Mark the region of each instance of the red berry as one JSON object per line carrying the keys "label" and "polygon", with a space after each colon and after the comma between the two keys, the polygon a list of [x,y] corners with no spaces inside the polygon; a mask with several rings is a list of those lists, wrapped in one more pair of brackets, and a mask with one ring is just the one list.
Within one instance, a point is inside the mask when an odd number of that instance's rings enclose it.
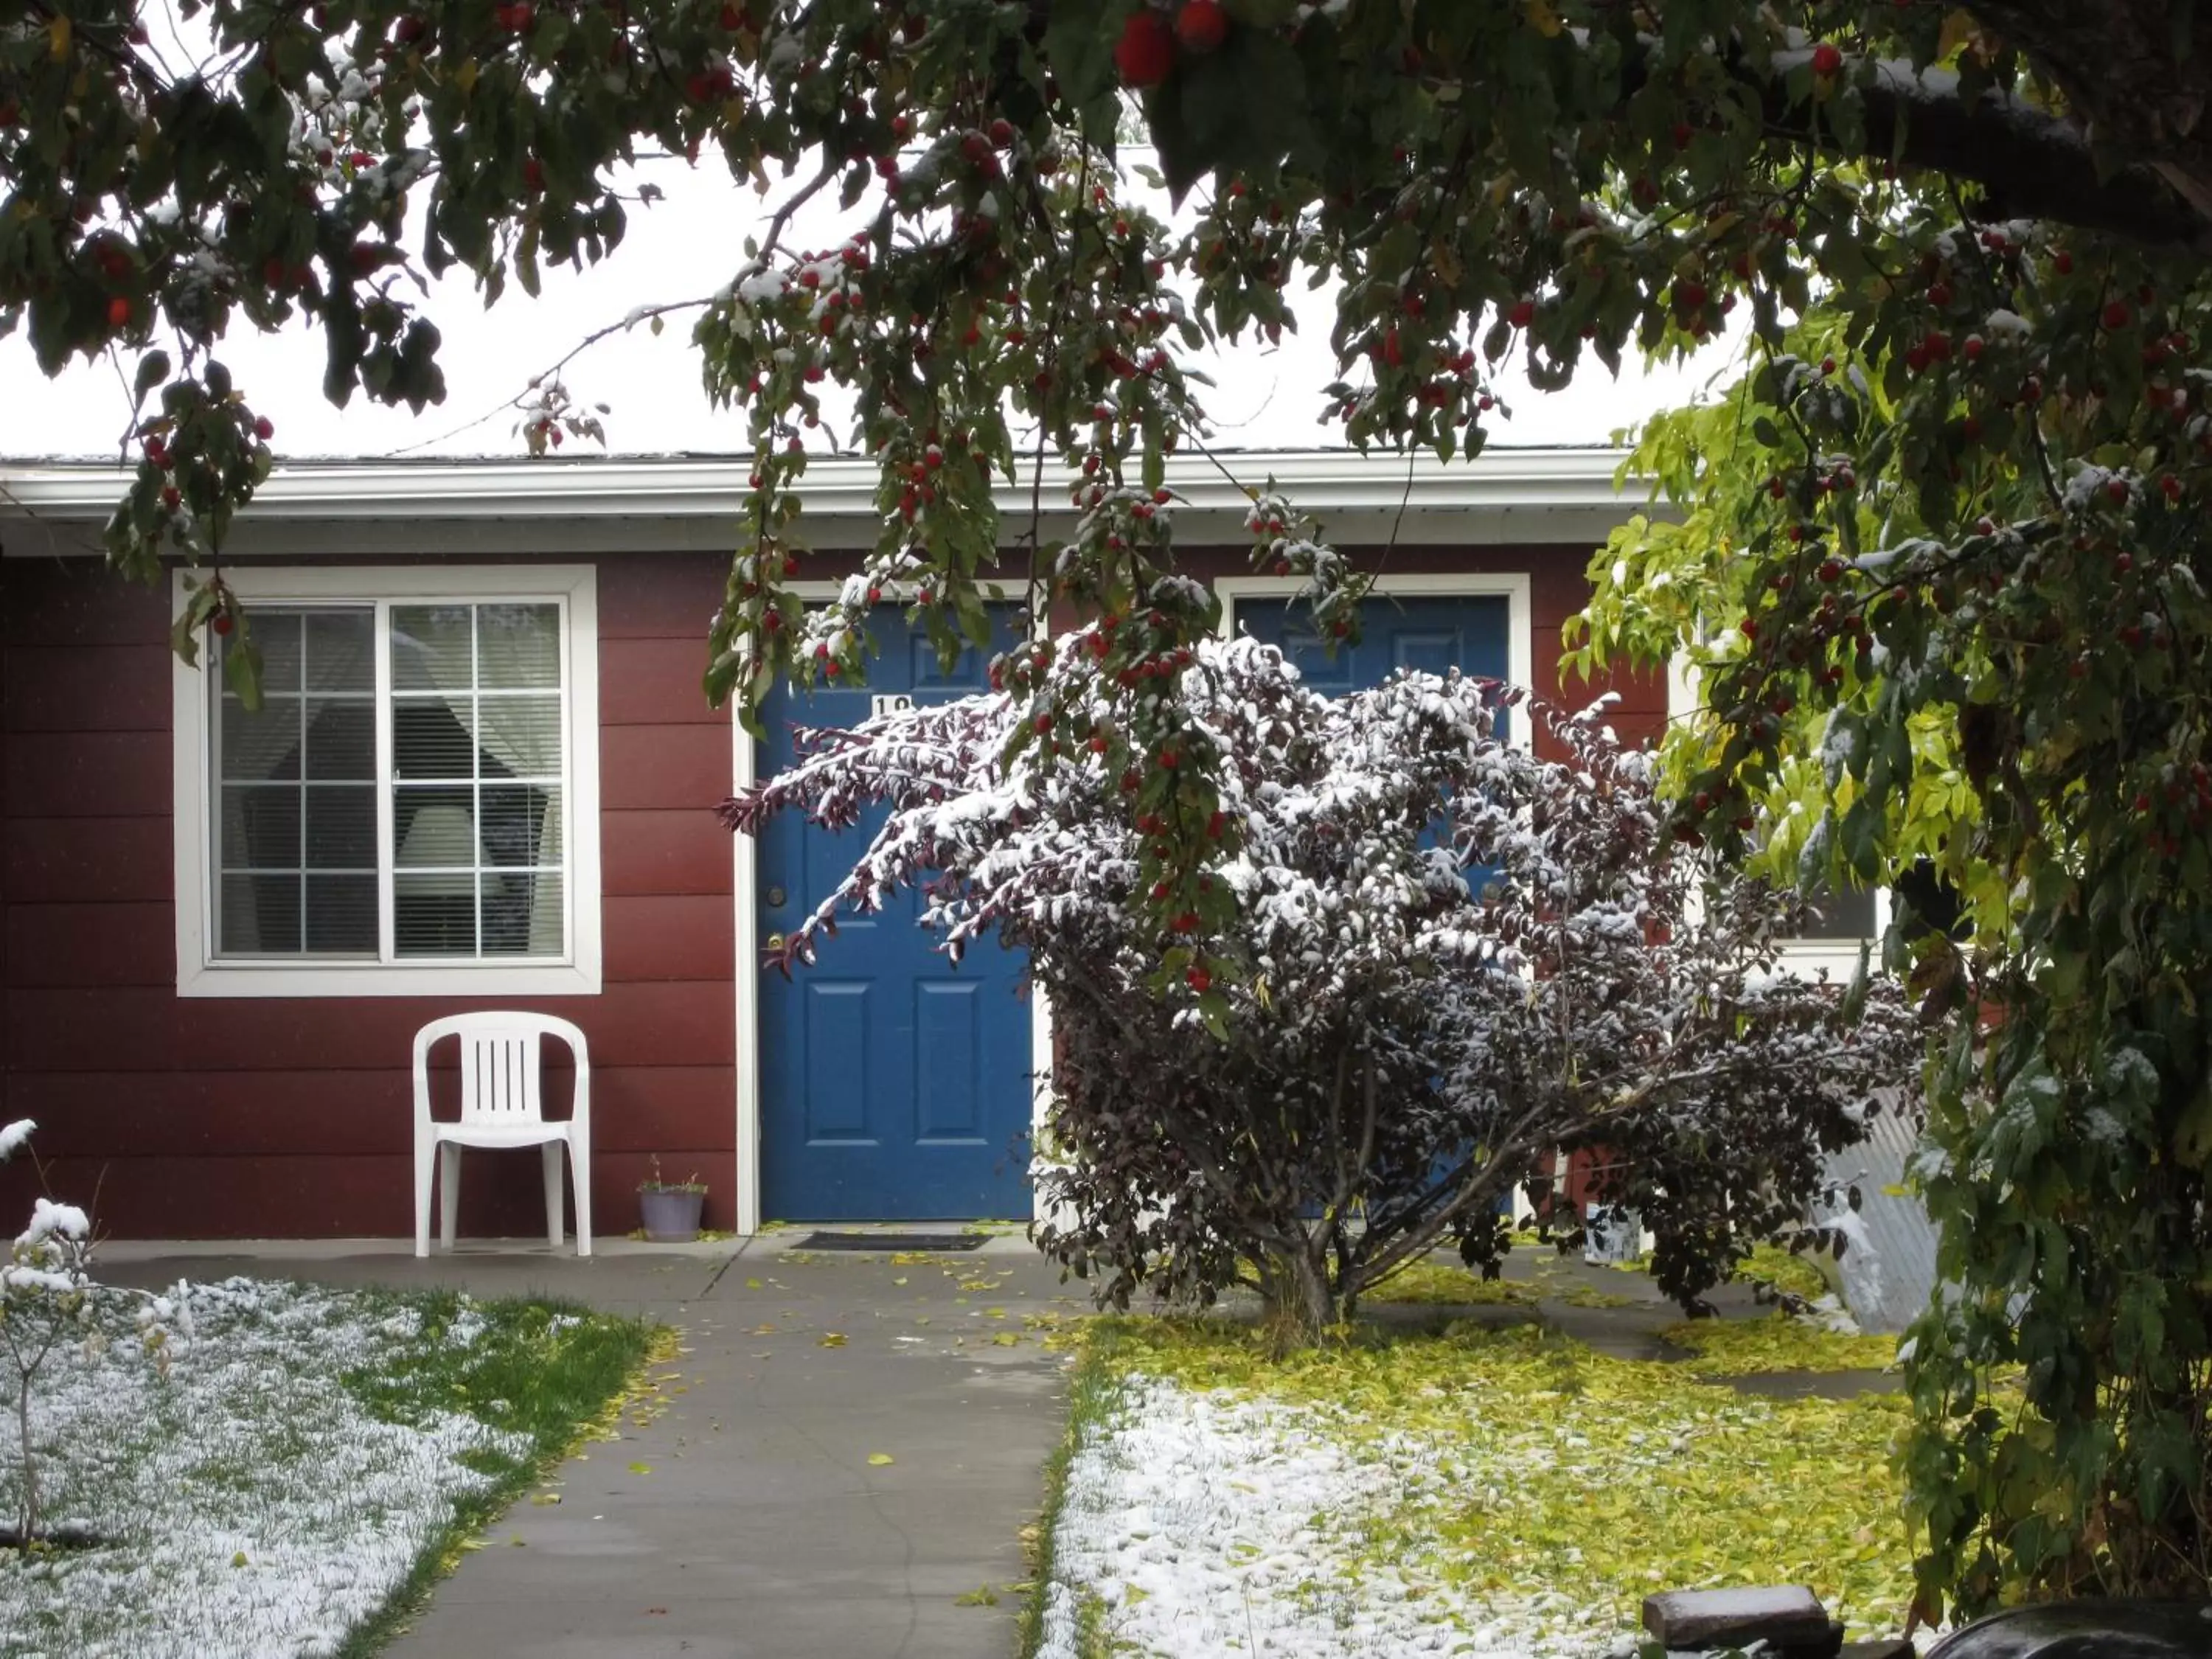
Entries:
{"label": "red berry", "polygon": [[267,416],[258,416],[254,422],[253,430],[257,438],[264,442],[273,439],[275,430],[273,423]]}
{"label": "red berry", "polygon": [[1748,639],[1756,639],[1759,632],[1759,626],[1756,618],[1747,616],[1740,623],[1740,631]]}
{"label": "red berry", "polygon": [[2108,330],[2116,330],[2124,327],[2130,321],[2132,313],[2124,301],[2114,300],[2106,305],[2101,314],[2102,325]]}
{"label": "red berry", "polygon": [[217,612],[211,620],[210,626],[217,635],[228,635],[234,630],[233,618],[226,612]]}
{"label": "red berry", "polygon": [[1836,372],[1837,365],[1832,356],[1822,358],[1820,367],[1820,372],[1824,376],[1832,375]]}
{"label": "red berry", "polygon": [[1148,88],[1163,82],[1172,70],[1176,55],[1175,32],[1158,11],[1145,6],[1127,19],[1115,50],[1115,65],[1124,84],[1134,88]]}
{"label": "red berry", "polygon": [[2069,275],[2072,272],[2074,263],[2071,252],[2061,248],[2053,254],[2053,268],[2057,274],[2063,276]]}
{"label": "red berry", "polygon": [[1823,42],[1815,47],[1812,54],[1811,65],[1815,74],[1823,77],[1833,76],[1843,66],[1843,57],[1839,49],[1832,43]]}
{"label": "red berry", "polygon": [[1508,313],[1510,325],[1516,329],[1526,328],[1533,320],[1534,311],[1534,302],[1527,298],[1516,302]]}
{"label": "red berry", "polygon": [[1954,296],[1953,291],[1948,282],[1939,278],[1929,284],[1925,295],[1931,305],[1940,308],[1948,307]]}
{"label": "red berry", "polygon": [[1202,55],[1218,49],[1225,39],[1230,21],[1219,0],[1189,0],[1179,10],[1175,21],[1175,33],[1184,48],[1194,54]]}
{"label": "red berry", "polygon": [[1208,971],[1203,965],[1192,967],[1187,973],[1187,981],[1193,990],[1202,994],[1210,988],[1211,978]]}
{"label": "red berry", "polygon": [[2115,477],[2108,479],[2106,487],[2107,497],[2114,506],[2124,506],[2129,499],[2130,492],[2130,486],[2124,478]]}
{"label": "red berry", "polygon": [[131,301],[126,297],[118,295],[110,300],[107,310],[108,320],[111,327],[118,329],[129,326],[132,314]]}
{"label": "red berry", "polygon": [[1002,117],[995,118],[992,121],[988,131],[989,139],[994,149],[1004,149],[1011,147],[1016,135],[1015,129],[1010,121]]}
{"label": "red berry", "polygon": [[161,493],[161,501],[165,508],[173,511],[179,507],[181,500],[180,493],[175,486],[165,486]]}
{"label": "red berry", "polygon": [[1049,714],[1038,715],[1034,721],[1035,730],[1041,735],[1048,734],[1053,728],[1053,719]]}

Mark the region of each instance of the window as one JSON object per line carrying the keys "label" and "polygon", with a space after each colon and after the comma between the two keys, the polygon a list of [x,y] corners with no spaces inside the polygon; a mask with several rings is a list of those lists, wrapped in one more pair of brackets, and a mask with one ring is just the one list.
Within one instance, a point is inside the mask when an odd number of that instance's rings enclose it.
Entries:
{"label": "window", "polygon": [[1808,917],[1798,938],[1808,942],[1853,944],[1876,938],[1882,928],[1877,916],[1877,893],[1872,889],[1839,889],[1825,885],[1808,896],[1816,914]]}
{"label": "window", "polygon": [[398,569],[228,573],[262,657],[263,708],[249,713],[212,659],[204,672],[179,665],[179,989],[188,995],[584,993],[598,989],[595,631],[591,572],[514,567],[489,571]]}

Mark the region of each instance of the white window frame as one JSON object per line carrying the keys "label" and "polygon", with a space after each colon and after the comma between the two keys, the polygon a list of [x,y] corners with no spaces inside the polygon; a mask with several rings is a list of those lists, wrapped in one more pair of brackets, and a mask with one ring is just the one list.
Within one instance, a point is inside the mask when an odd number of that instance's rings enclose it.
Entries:
{"label": "white window frame", "polygon": [[[1838,939],[1793,938],[1779,941],[1784,962],[1801,976],[1826,972],[1832,980],[1848,981],[1857,974],[1863,942]],[[1667,677],[1668,723],[1694,717],[1702,708],[1698,672],[1686,653],[1678,651],[1669,660]],[[1881,944],[1891,921],[1892,895],[1887,885],[1873,888],[1872,934],[1869,942],[1873,966],[1880,968]]]}
{"label": "white window frame", "polygon": [[[507,566],[225,567],[223,579],[245,606],[544,602],[562,605],[565,783],[563,805],[568,954],[558,961],[483,962],[227,959],[214,955],[212,698],[208,679],[210,653],[203,648],[199,666],[173,664],[173,846],[178,995],[193,998],[597,995],[602,988],[596,569],[591,566],[517,564]],[[389,927],[391,802],[379,791],[380,929]],[[380,625],[377,646],[377,741],[387,747],[391,714],[386,639]],[[173,583],[173,604],[181,609],[187,597],[181,571]]]}

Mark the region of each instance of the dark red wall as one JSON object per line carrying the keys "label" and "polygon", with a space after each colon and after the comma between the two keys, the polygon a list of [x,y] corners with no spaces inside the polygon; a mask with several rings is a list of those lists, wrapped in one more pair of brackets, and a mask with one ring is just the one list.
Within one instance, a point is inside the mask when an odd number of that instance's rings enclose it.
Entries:
{"label": "dark red wall", "polygon": [[[616,1234],[635,1225],[635,1185],[652,1150],[674,1176],[696,1170],[709,1182],[708,1224],[733,1221],[735,1063],[731,838],[710,817],[732,777],[730,717],[708,708],[699,686],[705,622],[720,597],[721,561],[706,554],[611,556],[599,562],[604,994],[593,999],[178,999],[172,896],[169,609],[167,592],[122,583],[91,560],[6,559],[0,571],[0,1000],[6,1114],[39,1121],[35,1146],[54,1194],[96,1206],[99,1224],[114,1237],[398,1236],[412,1230],[411,1036],[428,1019],[473,1006],[532,1005],[573,1019],[585,1030],[593,1061],[594,1230]],[[529,1235],[544,1228],[535,1155],[467,1153],[460,1227],[465,1235]],[[0,1226],[36,1186],[30,1170],[0,1170]]]}
{"label": "dark red wall", "polygon": [[[50,1189],[95,1207],[101,1228],[118,1237],[396,1236],[412,1231],[411,1035],[432,1017],[514,1000],[179,999],[174,992],[168,593],[121,582],[92,558],[0,561],[0,1119],[33,1116]],[[635,1185],[653,1151],[670,1176],[698,1172],[709,1182],[708,1224],[733,1223],[735,1049],[732,842],[709,814],[731,783],[732,727],[699,691],[705,621],[720,599],[722,558],[702,553],[610,556],[599,561],[604,994],[538,1002],[584,1027],[593,1058],[595,1230],[618,1234],[635,1224]],[[1559,628],[1586,595],[1581,550],[1551,547],[1470,552],[1400,547],[1386,561],[1390,571],[1531,570],[1538,693],[1579,708],[1602,686],[1556,684]],[[464,1234],[530,1236],[544,1225],[535,1156],[475,1152],[466,1156],[461,1226]],[[1626,680],[1616,726],[1634,740],[1664,726],[1663,684]],[[23,1165],[0,1167],[0,1228],[23,1207],[37,1176]],[[1206,574],[1248,569],[1240,552],[1198,550],[1190,563]]]}

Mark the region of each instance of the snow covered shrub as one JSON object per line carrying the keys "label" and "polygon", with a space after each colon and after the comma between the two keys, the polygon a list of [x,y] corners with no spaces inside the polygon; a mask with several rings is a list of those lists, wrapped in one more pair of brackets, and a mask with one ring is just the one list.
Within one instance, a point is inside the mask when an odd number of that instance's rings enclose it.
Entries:
{"label": "snow covered shrub", "polygon": [[[42,1196],[35,1200],[30,1222],[0,1259],[0,1343],[12,1371],[19,1462],[19,1488],[14,1542],[26,1552],[39,1540],[40,1492],[33,1437],[32,1400],[37,1376],[58,1346],[67,1341],[102,1342],[94,1326],[92,1297],[104,1290],[90,1276],[94,1247],[89,1218],[82,1209]],[[178,1339],[189,1334],[190,1316],[181,1283],[167,1297],[127,1291],[142,1301],[137,1328],[145,1350],[165,1373]],[[0,1127],[0,1163],[25,1147],[36,1125],[27,1119]]]}
{"label": "snow covered shrub", "polygon": [[[1141,1285],[1203,1301],[1231,1282],[1255,1283],[1291,1332],[1310,1334],[1347,1315],[1363,1291],[1447,1239],[1491,1273],[1510,1241],[1498,1212],[1517,1185],[1547,1196],[1557,1149],[1607,1148],[1598,1197],[1637,1209],[1658,1237],[1656,1271],[1668,1292],[1692,1305],[1755,1242],[1798,1221],[1827,1152],[1854,1141],[1875,1089],[1910,1084],[1921,1042],[1893,994],[1806,982],[1778,969],[1796,900],[1716,879],[1698,851],[1664,836],[1646,756],[1623,748],[1596,712],[1570,717],[1533,708],[1570,757],[1542,761],[1496,735],[1497,709],[1520,698],[1486,681],[1414,673],[1334,700],[1309,690],[1277,650],[1248,641],[1204,643],[1152,672],[1099,679],[1091,629],[1029,657],[1008,692],[879,716],[853,731],[802,732],[799,763],[723,807],[740,831],[788,809],[836,829],[889,807],[851,874],[787,940],[778,967],[812,961],[842,908],[867,911],[902,884],[923,888],[926,920],[955,957],[987,935],[1024,949],[1052,1005],[1056,1047],[1040,1245],[1121,1305]],[[1172,748],[1149,776],[1117,757],[1123,732],[1167,720],[1221,757],[1217,787],[1176,770]],[[1182,898],[1164,887],[1162,827],[1169,814],[1201,817],[1221,851]]]}

